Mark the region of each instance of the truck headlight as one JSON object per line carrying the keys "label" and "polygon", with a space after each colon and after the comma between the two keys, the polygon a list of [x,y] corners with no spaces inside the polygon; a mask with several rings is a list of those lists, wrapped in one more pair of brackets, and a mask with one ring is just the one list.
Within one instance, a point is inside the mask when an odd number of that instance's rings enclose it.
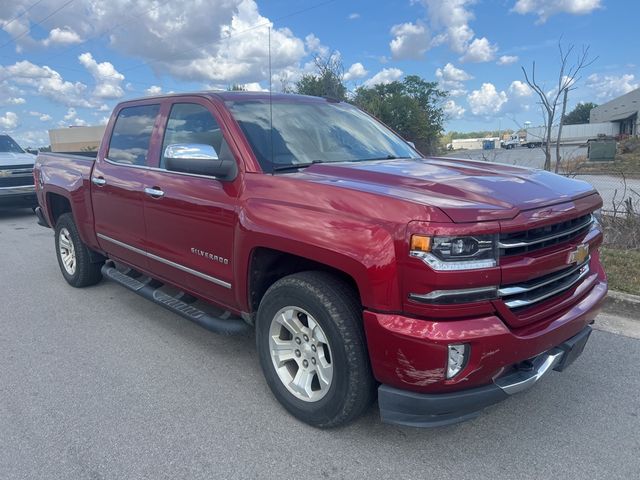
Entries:
{"label": "truck headlight", "polygon": [[484,235],[449,237],[432,237],[421,235],[411,235],[410,255],[422,260],[433,269],[441,271],[478,269],[496,267],[498,258],[497,241],[496,235]]}

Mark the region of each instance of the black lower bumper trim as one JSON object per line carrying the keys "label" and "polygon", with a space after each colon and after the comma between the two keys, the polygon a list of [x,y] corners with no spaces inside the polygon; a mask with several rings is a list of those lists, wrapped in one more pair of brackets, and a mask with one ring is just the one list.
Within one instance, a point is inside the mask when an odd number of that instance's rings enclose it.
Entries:
{"label": "black lower bumper trim", "polygon": [[505,399],[509,396],[497,386],[493,384],[487,386],[446,394],[422,394],[398,389],[382,384],[378,389],[378,396],[380,412],[382,421],[386,423],[417,427],[434,427],[443,426],[469,420],[479,415],[482,409]]}
{"label": "black lower bumper trim", "polygon": [[475,388],[442,394],[423,394],[399,389],[382,384],[378,389],[379,408],[382,420],[387,423],[418,427],[435,427],[453,424],[474,418],[486,407],[504,400],[513,394],[530,388],[551,369],[561,371],[570,365],[582,352],[591,332],[591,327],[587,326],[573,337],[547,352],[541,354],[530,362],[530,368],[525,369],[514,367],[514,371],[496,380],[497,383]]}

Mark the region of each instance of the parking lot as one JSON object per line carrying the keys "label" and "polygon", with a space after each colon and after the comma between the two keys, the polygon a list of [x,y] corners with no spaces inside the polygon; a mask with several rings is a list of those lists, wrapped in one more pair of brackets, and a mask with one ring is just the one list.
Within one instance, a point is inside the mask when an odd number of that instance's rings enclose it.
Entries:
{"label": "parking lot", "polygon": [[[0,473],[1,479],[250,478],[474,478],[585,478],[594,479],[637,478],[640,470],[640,374],[640,339],[595,330],[583,355],[565,374],[552,373],[533,389],[487,410],[480,418],[460,425],[430,430],[403,428],[381,424],[375,406],[364,418],[342,429],[321,431],[296,421],[278,405],[262,378],[252,338],[227,338],[210,333],[108,281],[84,290],[72,289],[62,278],[53,252],[53,231],[37,226],[30,210],[0,211],[0,285],[3,291],[0,318]],[[601,320],[616,321],[602,314]]]}

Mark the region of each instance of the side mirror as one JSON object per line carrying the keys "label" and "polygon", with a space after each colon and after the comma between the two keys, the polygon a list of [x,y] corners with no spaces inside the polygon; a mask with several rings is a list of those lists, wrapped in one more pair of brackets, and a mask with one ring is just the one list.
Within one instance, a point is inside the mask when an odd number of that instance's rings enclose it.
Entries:
{"label": "side mirror", "polygon": [[215,150],[211,145],[201,144],[171,144],[166,147],[164,152],[165,168],[170,171],[210,176],[223,180],[230,180],[234,178],[237,172],[236,162],[232,158],[226,159],[221,159]]}

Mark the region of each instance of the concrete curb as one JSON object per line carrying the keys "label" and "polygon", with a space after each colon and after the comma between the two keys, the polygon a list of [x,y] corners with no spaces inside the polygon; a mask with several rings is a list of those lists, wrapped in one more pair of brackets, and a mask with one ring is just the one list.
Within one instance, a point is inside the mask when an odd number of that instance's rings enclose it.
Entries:
{"label": "concrete curb", "polygon": [[603,312],[611,313],[623,316],[633,320],[640,320],[640,296],[610,290],[605,300],[603,307]]}

